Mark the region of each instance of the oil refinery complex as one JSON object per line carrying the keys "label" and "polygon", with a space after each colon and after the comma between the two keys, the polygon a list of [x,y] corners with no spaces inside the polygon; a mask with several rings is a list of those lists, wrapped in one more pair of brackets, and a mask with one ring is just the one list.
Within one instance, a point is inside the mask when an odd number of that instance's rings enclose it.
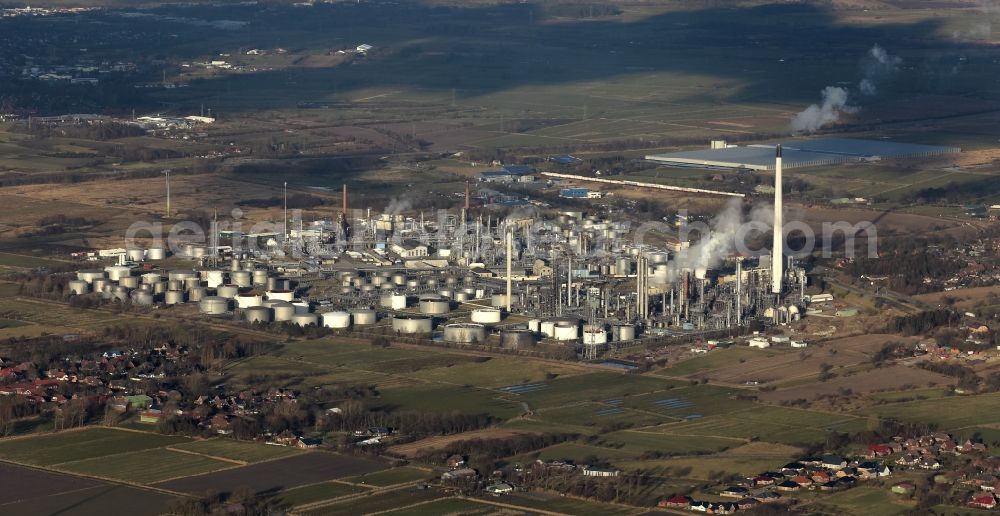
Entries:
{"label": "oil refinery complex", "polygon": [[[116,264],[79,272],[68,288],[75,295],[92,295],[140,306],[195,305],[202,317],[237,318],[250,323],[308,325],[359,332],[422,336],[462,344],[493,342],[503,347],[518,348],[545,341],[574,345],[583,358],[598,358],[608,349],[647,337],[727,330],[795,321],[806,311],[806,272],[783,254],[783,233],[775,234],[772,249],[750,257],[739,253],[733,243],[743,213],[739,199],[734,199],[696,242],[669,242],[661,235],[655,239],[625,222],[569,210],[547,217],[532,211],[501,218],[471,214],[467,187],[466,204],[459,215],[440,215],[434,220],[348,209],[346,185],[339,221],[315,221],[290,230],[283,223],[275,233],[243,234],[231,231],[214,231],[209,244],[188,243],[177,246],[173,255],[163,246],[123,248]],[[781,187],[775,195],[774,220],[781,224]],[[780,183],[782,151],[771,150]]]}

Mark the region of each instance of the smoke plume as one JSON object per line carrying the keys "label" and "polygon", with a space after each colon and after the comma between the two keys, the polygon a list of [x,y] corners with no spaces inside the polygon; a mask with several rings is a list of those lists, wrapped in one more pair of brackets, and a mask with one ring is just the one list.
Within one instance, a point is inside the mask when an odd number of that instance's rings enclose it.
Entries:
{"label": "smoke plume", "polygon": [[813,104],[801,112],[792,120],[790,127],[793,132],[803,132],[812,133],[827,125],[838,121],[842,113],[852,113],[856,109],[848,105],[848,90],[842,87],[828,86],[821,91],[822,102],[818,104]]}
{"label": "smoke plume", "polygon": [[401,214],[412,207],[412,203],[409,199],[392,197],[384,212],[391,215],[396,215]]}
{"label": "smoke plume", "polygon": [[721,212],[714,217],[696,243],[678,253],[668,266],[668,281],[676,281],[685,270],[695,272],[717,268],[729,256],[737,250],[737,240],[741,235],[741,227],[748,222],[756,222],[770,227],[773,222],[773,207],[769,205],[754,206],[744,217],[742,201],[738,199],[732,199],[725,206]]}
{"label": "smoke plume", "polygon": [[877,84],[886,80],[896,73],[902,61],[900,57],[889,54],[884,48],[875,43],[866,55],[863,61],[864,77],[859,83],[859,90],[864,95],[871,96],[877,93]]}

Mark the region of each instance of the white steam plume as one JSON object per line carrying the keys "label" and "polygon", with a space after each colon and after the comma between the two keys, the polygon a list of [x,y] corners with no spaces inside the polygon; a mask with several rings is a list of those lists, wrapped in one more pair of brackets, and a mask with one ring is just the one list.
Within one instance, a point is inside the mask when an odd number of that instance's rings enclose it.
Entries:
{"label": "white steam plume", "polygon": [[763,223],[769,227],[773,222],[773,207],[769,205],[759,205],[752,208],[747,217],[743,217],[742,200],[732,198],[723,209],[709,224],[707,234],[701,235],[699,240],[688,248],[679,252],[668,265],[668,281],[677,281],[685,270],[693,272],[717,268],[723,261],[737,250],[737,237],[741,236],[739,231],[744,224],[751,221]]}
{"label": "white steam plume", "polygon": [[790,129],[794,132],[803,132],[812,133],[827,125],[838,121],[842,113],[851,113],[857,110],[847,104],[849,95],[847,89],[841,87],[829,86],[821,90],[822,102],[818,104],[813,104],[801,112],[797,114],[790,124]]}
{"label": "white steam plume", "polygon": [[865,77],[859,83],[859,90],[864,95],[870,96],[877,94],[877,83],[886,79],[897,72],[902,60],[900,57],[889,54],[884,48],[875,43],[866,55],[863,64]]}
{"label": "white steam plume", "polygon": [[384,210],[385,213],[392,215],[401,214],[412,207],[412,203],[409,199],[392,197],[389,203]]}

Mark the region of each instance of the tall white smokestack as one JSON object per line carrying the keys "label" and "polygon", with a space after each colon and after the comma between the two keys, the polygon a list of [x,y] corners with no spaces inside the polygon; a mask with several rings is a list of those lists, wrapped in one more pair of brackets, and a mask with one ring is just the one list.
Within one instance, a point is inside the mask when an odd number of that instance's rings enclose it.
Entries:
{"label": "tall white smokestack", "polygon": [[774,217],[773,234],[773,242],[771,262],[772,270],[772,293],[780,295],[782,291],[783,277],[783,266],[784,262],[783,253],[783,222],[782,161],[782,149],[780,144],[776,146],[775,169]]}

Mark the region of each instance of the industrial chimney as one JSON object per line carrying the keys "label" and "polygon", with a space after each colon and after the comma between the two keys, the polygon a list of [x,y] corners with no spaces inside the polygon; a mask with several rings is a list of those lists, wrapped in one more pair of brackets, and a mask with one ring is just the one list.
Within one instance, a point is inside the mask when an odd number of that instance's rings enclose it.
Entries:
{"label": "industrial chimney", "polygon": [[771,276],[772,284],[772,293],[780,295],[782,291],[783,279],[783,268],[784,264],[783,249],[784,240],[783,235],[783,195],[782,188],[783,184],[782,179],[782,148],[780,144],[776,146],[775,169],[774,217],[773,233],[773,242],[771,262],[772,272]]}

